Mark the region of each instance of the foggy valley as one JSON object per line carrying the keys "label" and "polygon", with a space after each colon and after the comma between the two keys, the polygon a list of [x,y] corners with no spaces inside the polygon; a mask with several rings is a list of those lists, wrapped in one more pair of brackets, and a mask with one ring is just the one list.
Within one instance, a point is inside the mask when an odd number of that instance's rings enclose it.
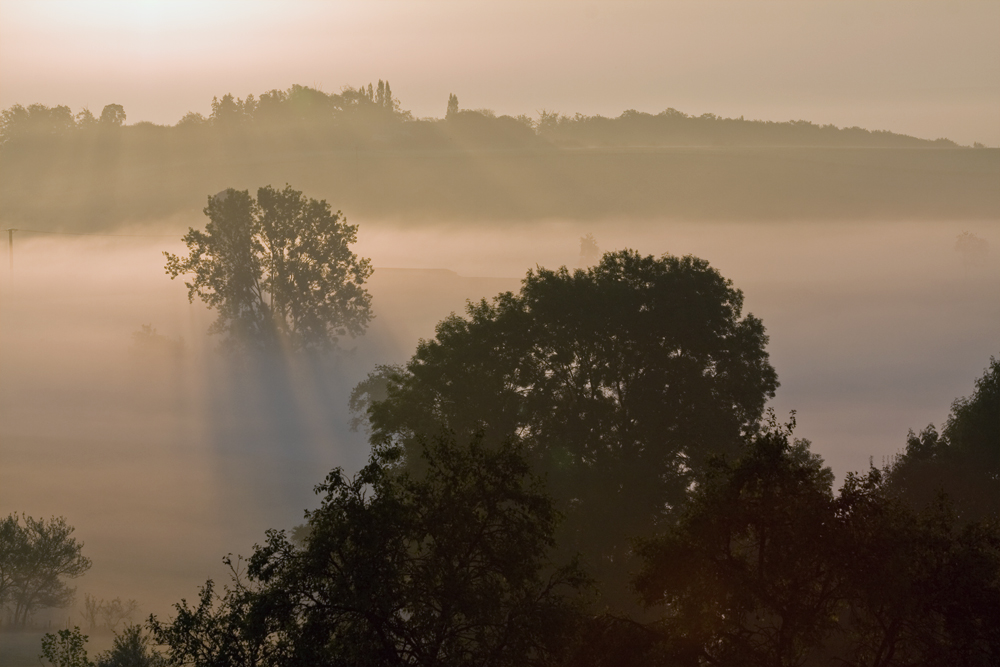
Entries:
{"label": "foggy valley", "polygon": [[[0,144],[0,519],[0,665],[69,664],[74,627],[89,635],[90,664],[112,665],[131,623],[148,665],[300,664],[677,665],[732,664],[753,645],[750,665],[989,664],[1000,655],[995,602],[1000,601],[1000,406],[995,398],[1000,336],[1000,147],[996,114],[978,125],[956,111],[933,137],[885,122],[860,128],[850,120],[752,120],[720,97],[720,115],[643,106],[615,91],[619,110],[569,114],[531,107],[499,69],[488,74],[513,102],[466,109],[463,88],[432,113],[411,83],[387,82],[333,88],[276,77],[215,79],[211,111],[176,113],[177,104],[204,97],[205,81],[170,90],[173,120],[115,103],[89,107],[71,87],[54,84],[45,96],[4,68]],[[28,519],[64,517],[90,564],[48,603],[40,592],[21,617]],[[354,594],[392,607],[379,631],[330,608]],[[212,578],[225,638],[183,615]],[[627,10],[637,26],[648,12],[712,18],[709,4],[651,3]],[[885,595],[903,630],[877,632],[876,596]],[[2,3],[24,32],[40,28],[29,3]],[[214,307],[185,287],[200,269],[221,299]],[[996,64],[981,66],[982,94],[995,102],[1000,82]],[[428,14],[465,22],[467,10],[426,2]],[[448,578],[465,547],[485,562]],[[356,295],[319,312],[312,302],[338,291]],[[310,589],[327,553],[340,570]],[[242,582],[231,581],[225,555],[243,556]],[[995,9],[962,4],[975,17],[1000,20]],[[258,632],[240,603],[274,624]],[[555,3],[546,3],[538,21],[556,27]],[[118,635],[94,620],[98,600]],[[370,8],[347,20],[369,31]],[[919,4],[925,31],[939,10]],[[974,32],[975,53],[998,51]],[[680,101],[697,100],[697,88],[679,87]],[[112,619],[112,600],[133,606]],[[278,6],[252,3],[262,17]],[[615,77],[594,68],[595,84]]]}

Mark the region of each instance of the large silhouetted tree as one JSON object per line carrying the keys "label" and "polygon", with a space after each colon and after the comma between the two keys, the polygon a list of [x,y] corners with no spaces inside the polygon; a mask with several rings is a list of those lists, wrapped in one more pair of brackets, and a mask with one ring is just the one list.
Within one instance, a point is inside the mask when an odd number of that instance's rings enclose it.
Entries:
{"label": "large silhouetted tree", "polygon": [[197,296],[219,312],[210,332],[226,335],[226,342],[237,347],[272,349],[282,346],[295,350],[335,347],[340,337],[362,335],[371,319],[371,297],[363,285],[372,272],[370,260],[358,258],[349,246],[356,241],[357,226],[348,225],[340,212],[333,213],[328,203],[307,198],[290,187],[278,191],[268,186],[259,189],[255,200],[247,191],[227,190],[209,199],[205,212],[210,219],[204,232],[192,229],[183,238],[191,252],[187,258],[167,253],[166,271],[172,278],[191,273],[194,279],[186,283],[191,301]]}
{"label": "large silhouetted tree", "polygon": [[[386,399],[372,401],[368,412],[373,442],[400,444],[419,468],[415,434],[433,432],[442,424],[463,436],[482,431],[487,442],[521,440],[567,517],[560,541],[566,551],[583,553],[606,592],[626,595],[631,538],[648,534],[670,509],[683,503],[693,475],[711,455],[737,451],[743,434],[754,429],[778,382],[765,350],[767,339],[759,319],[742,313],[743,294],[702,259],[643,256],[631,250],[606,254],[598,266],[576,271],[539,269],[528,273],[519,294],[508,293],[468,306],[468,318],[453,316],[438,324],[436,339],[422,342],[405,369],[380,368]],[[361,390],[375,394],[372,377]]]}

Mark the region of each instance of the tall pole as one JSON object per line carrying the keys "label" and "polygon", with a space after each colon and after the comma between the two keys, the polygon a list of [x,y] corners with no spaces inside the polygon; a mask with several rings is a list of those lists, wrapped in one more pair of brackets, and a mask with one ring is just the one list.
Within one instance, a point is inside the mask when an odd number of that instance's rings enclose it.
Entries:
{"label": "tall pole", "polygon": [[17,230],[8,228],[9,240],[9,267],[10,273],[12,273],[13,267],[13,232]]}

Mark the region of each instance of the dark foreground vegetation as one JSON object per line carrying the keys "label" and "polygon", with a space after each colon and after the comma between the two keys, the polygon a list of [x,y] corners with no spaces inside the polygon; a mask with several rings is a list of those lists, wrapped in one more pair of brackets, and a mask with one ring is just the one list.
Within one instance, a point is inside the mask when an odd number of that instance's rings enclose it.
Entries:
{"label": "dark foreground vegetation", "polygon": [[621,215],[655,218],[712,219],[993,219],[1000,216],[1000,151],[964,149],[943,138],[930,141],[882,131],[816,125],[805,121],[776,122],[689,115],[670,109],[654,115],[630,110],[615,118],[538,112],[535,116],[499,116],[488,110],[462,110],[453,95],[443,118],[415,118],[401,107],[387,83],[329,94],[302,86],[239,99],[229,94],[214,100],[209,118],[190,112],[175,125],[125,124],[126,110],[116,104],[107,105],[98,117],[86,109],[75,114],[66,106],[16,105],[0,112],[0,209],[12,226],[70,230],[105,229],[199,210],[206,185],[213,191],[289,181],[340,204],[357,216],[425,220],[530,220],[555,217],[593,219]]}
{"label": "dark foreground vegetation", "polygon": [[[145,660],[182,665],[548,665],[574,666],[647,665],[863,666],[994,665],[1000,654],[1000,361],[993,358],[971,396],[956,401],[940,435],[929,426],[889,465],[848,475],[840,488],[807,441],[794,439],[794,417],[785,425],[763,408],[778,386],[761,321],[742,311],[742,293],[703,260],[620,251],[587,270],[531,271],[519,291],[470,305],[467,316],[447,318],[404,367],[378,367],[353,393],[352,404],[373,445],[369,463],[353,477],[335,469],[316,489],[322,503],[292,532],[273,530],[247,559],[228,559],[233,577],[221,587],[209,580],[194,603],[180,602],[172,619],[150,618],[151,637],[133,629]],[[74,647],[81,639],[68,630],[63,640]]]}
{"label": "dark foreground vegetation", "polygon": [[931,427],[909,438],[905,451],[887,466],[848,475],[840,487],[809,444],[763,408],[777,386],[760,320],[742,313],[742,294],[701,259],[608,253],[590,270],[530,271],[520,291],[470,305],[467,317],[449,317],[404,367],[380,367],[355,389],[352,403],[373,444],[369,464],[353,478],[335,469],[316,490],[323,502],[294,532],[272,531],[248,559],[229,560],[233,579],[221,588],[209,581],[195,603],[180,602],[172,619],[151,618],[150,629],[173,665],[648,665],[863,666],[994,665],[1000,656],[1000,361],[993,359],[970,397],[957,400],[940,435]]}
{"label": "dark foreground vegetation", "polygon": [[[324,665],[559,666],[563,667],[741,665],[784,667],[839,664],[862,667],[987,666],[1000,662],[1000,360],[992,359],[969,397],[956,400],[944,427],[909,435],[905,450],[888,465],[850,474],[836,490],[832,473],[802,439],[764,407],[778,386],[761,321],[742,312],[743,294],[702,259],[643,256],[629,250],[606,254],[591,269],[528,272],[520,291],[470,305],[467,315],[445,319],[405,366],[379,366],[352,394],[357,424],[371,435],[369,463],[353,477],[336,468],[316,489],[321,505],[292,531],[272,530],[247,558],[229,558],[231,581],[206,583],[195,601],[178,603],[172,616],[125,628],[96,664],[231,666]],[[25,572],[31,550],[20,536],[56,530],[77,566],[51,575],[61,596],[35,606],[64,603],[72,591],[61,581],[89,567],[63,520],[36,523],[13,516],[5,521],[1,574]],[[45,636],[42,656],[53,665],[88,665],[83,633],[68,629]],[[255,220],[249,194],[232,191],[207,209],[214,223]],[[3,601],[12,619],[25,619],[19,596],[25,585],[5,583]],[[249,337],[273,335],[256,328],[235,328],[218,302],[223,334]],[[329,210],[290,191],[286,198],[327,219]],[[244,354],[260,353],[253,344],[238,346]]]}

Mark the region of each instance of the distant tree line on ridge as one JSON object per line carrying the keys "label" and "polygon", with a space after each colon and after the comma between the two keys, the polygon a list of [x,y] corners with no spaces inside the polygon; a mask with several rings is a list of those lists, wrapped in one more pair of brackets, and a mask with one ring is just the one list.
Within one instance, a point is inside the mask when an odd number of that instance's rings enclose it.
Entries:
{"label": "distant tree line on ridge", "polygon": [[240,98],[227,94],[213,99],[209,117],[190,111],[173,126],[159,126],[143,121],[123,128],[126,113],[119,104],[106,105],[99,118],[86,108],[74,115],[68,106],[16,105],[0,112],[0,143],[7,145],[19,142],[64,141],[88,132],[118,127],[131,135],[147,135],[174,140],[187,135],[230,137],[235,133],[244,139],[277,133],[287,139],[290,134],[329,145],[375,145],[394,148],[444,148],[452,146],[542,148],[548,147],[677,146],[804,146],[957,147],[948,139],[925,140],[887,131],[819,125],[804,120],[781,122],[720,117],[710,113],[692,116],[670,108],[655,115],[630,109],[615,118],[578,114],[568,116],[542,109],[535,117],[498,115],[488,109],[462,110],[454,93],[450,96],[444,118],[415,118],[393,95],[388,81],[379,80],[376,85],[345,87],[337,94],[299,85]]}
{"label": "distant tree line on ridge", "polygon": [[671,109],[655,114],[629,110],[614,118],[541,112],[534,116],[499,115],[488,109],[464,109],[453,93],[442,107],[443,118],[416,118],[401,105],[388,81],[330,93],[299,85],[240,98],[229,94],[214,98],[208,115],[190,112],[170,127],[141,121],[126,124],[126,111],[120,104],[107,105],[100,113],[34,104],[0,110],[0,210],[12,228],[83,232],[188,215],[203,207],[204,189],[252,189],[263,183],[295,183],[339,204],[352,216],[413,222],[573,219],[588,220],[627,216],[642,220],[993,219],[1000,213],[1000,191],[995,186],[1000,166],[996,150],[964,150],[947,139],[928,141],[889,132],[818,125],[804,121],[776,122],[689,115]]}

